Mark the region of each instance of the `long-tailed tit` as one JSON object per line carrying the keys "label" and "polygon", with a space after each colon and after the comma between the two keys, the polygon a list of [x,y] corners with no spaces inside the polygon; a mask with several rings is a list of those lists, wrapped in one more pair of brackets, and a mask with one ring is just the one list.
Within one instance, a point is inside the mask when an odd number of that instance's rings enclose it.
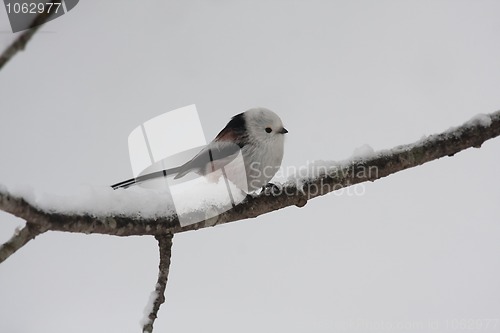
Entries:
{"label": "long-tailed tit", "polygon": [[[113,189],[124,188],[149,180],[163,177],[172,176],[176,179],[180,178],[191,172],[205,176],[215,182],[223,175],[241,189],[248,193],[263,187],[272,179],[280,167],[284,152],[284,134],[289,132],[283,127],[282,122],[278,115],[266,108],[253,108],[233,117],[219,134],[193,158],[181,166],[144,175],[112,185]],[[232,161],[236,159],[240,152],[244,165],[233,165]]]}

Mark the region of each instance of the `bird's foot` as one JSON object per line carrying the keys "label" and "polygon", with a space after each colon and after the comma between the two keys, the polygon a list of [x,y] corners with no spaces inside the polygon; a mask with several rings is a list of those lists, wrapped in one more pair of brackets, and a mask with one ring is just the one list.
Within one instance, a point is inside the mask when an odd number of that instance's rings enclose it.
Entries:
{"label": "bird's foot", "polygon": [[266,195],[271,195],[275,196],[279,194],[281,192],[282,188],[281,186],[271,183],[269,183],[264,186],[263,187],[261,191],[262,192]]}

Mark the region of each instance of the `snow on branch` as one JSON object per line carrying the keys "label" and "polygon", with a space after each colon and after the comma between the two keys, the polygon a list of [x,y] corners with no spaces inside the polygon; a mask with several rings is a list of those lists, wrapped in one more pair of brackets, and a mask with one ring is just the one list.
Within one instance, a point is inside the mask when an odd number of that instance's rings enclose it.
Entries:
{"label": "snow on branch", "polygon": [[[0,187],[0,209],[26,220],[32,226],[39,226],[41,230],[106,234],[120,236],[172,234],[255,217],[289,206],[304,206],[308,200],[341,188],[368,181],[374,181],[400,171],[410,168],[447,156],[451,156],[465,149],[473,147],[479,148],[484,141],[500,135],[500,111],[487,115],[478,115],[461,126],[452,128],[442,133],[429,136],[414,143],[396,147],[390,150],[375,152],[340,163],[330,162],[314,166],[325,171],[312,176],[290,179],[284,184],[278,185],[257,195],[249,196],[241,203],[234,208],[215,217],[191,225],[181,226],[175,214],[166,213],[162,216],[139,216],[130,212],[106,214],[101,211],[97,214],[93,211],[86,212],[56,211],[31,203],[26,199],[9,193],[7,189]],[[126,191],[110,191],[108,198],[112,197]],[[130,201],[139,199],[135,195]]]}
{"label": "snow on branch", "polygon": [[[164,207],[158,210],[164,215],[141,215],[130,210],[130,206],[152,201],[156,195],[146,190],[141,192],[117,191],[99,192],[101,198],[72,207],[68,202],[63,202],[64,210],[51,207],[31,198],[13,194],[0,186],[0,209],[25,220],[26,226],[15,233],[9,241],[0,246],[0,264],[37,235],[49,230],[83,233],[96,233],[120,236],[139,235],[154,235],[158,241],[160,256],[158,280],[145,311],[145,317],[142,323],[143,331],[151,333],[159,308],[165,300],[164,294],[166,287],[170,264],[172,241],[173,234],[254,217],[293,205],[300,207],[304,206],[308,200],[345,187],[368,181],[374,181],[400,171],[410,168],[447,156],[451,156],[465,149],[473,147],[479,148],[485,140],[500,136],[500,111],[487,115],[478,115],[461,126],[452,128],[442,133],[430,136],[411,144],[398,146],[390,150],[374,152],[370,149],[348,161],[338,162],[317,162],[305,168],[308,174],[302,177],[290,177],[286,183],[272,186],[256,195],[251,195],[232,209],[217,216],[194,224],[181,226],[176,215]],[[105,199],[111,202],[97,208],[92,205]]]}
{"label": "snow on branch", "polygon": [[[72,212],[56,211],[32,204],[26,199],[11,194],[5,189],[0,188],[0,209],[25,220],[30,230],[37,230],[36,234],[31,231],[30,238],[26,236],[27,231],[14,235],[12,240],[0,247],[0,263],[37,234],[47,230],[82,233],[96,233],[120,236],[173,234],[255,217],[289,206],[303,207],[308,200],[341,188],[368,181],[374,181],[400,171],[410,168],[447,156],[451,156],[465,149],[472,147],[479,148],[484,141],[500,135],[500,111],[487,115],[478,115],[461,126],[452,128],[442,133],[429,136],[414,143],[396,147],[390,150],[376,152],[339,163],[331,162],[315,166],[325,171],[310,177],[290,179],[284,184],[277,185],[257,195],[249,196],[241,203],[232,209],[217,216],[191,225],[181,226],[176,215],[167,213],[163,216],[141,216],[127,212],[110,214],[90,212]],[[110,191],[109,196],[117,195],[123,191]],[[23,242],[16,241],[16,238],[23,238]],[[137,196],[131,198],[137,201]]]}

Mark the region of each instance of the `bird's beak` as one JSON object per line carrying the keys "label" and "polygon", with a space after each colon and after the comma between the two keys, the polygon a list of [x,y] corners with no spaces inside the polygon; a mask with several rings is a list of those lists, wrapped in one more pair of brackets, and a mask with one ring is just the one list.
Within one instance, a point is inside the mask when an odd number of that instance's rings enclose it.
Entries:
{"label": "bird's beak", "polygon": [[284,128],[283,127],[279,133],[284,134],[288,133],[288,130]]}

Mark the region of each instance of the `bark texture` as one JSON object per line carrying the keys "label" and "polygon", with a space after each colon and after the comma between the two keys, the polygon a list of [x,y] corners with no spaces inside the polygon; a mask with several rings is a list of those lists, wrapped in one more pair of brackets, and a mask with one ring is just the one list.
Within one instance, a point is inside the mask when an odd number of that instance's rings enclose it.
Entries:
{"label": "bark texture", "polygon": [[450,129],[442,133],[430,136],[412,144],[398,146],[390,150],[374,153],[369,156],[335,164],[315,176],[297,180],[286,184],[273,186],[257,195],[250,196],[232,209],[217,216],[191,225],[181,226],[176,215],[153,219],[139,218],[122,215],[118,216],[92,216],[88,214],[80,214],[49,211],[31,204],[21,197],[14,196],[0,186],[0,209],[27,221],[26,226],[15,233],[10,240],[0,247],[0,264],[36,236],[48,230],[83,233],[98,233],[119,236],[142,235],[154,235],[158,242],[160,255],[159,274],[146,319],[143,323],[143,332],[151,332],[160,307],[165,300],[165,292],[170,266],[171,251],[173,234],[259,216],[292,205],[303,207],[311,199],[345,187],[368,181],[374,181],[400,171],[417,166],[442,157],[451,156],[470,147],[480,148],[484,141],[500,136],[500,111],[491,114],[479,116],[461,126]]}
{"label": "bark texture", "polygon": [[166,235],[159,235],[155,236],[158,242],[160,262],[159,265],[159,271],[157,283],[153,294],[152,305],[146,320],[143,324],[143,333],[151,333],[153,330],[153,325],[161,305],[165,302],[165,293],[171,261],[172,242],[173,234],[168,234]]}
{"label": "bark texture", "polygon": [[26,220],[32,226],[38,226],[42,232],[47,230],[68,232],[109,234],[117,236],[174,234],[254,217],[290,206],[302,207],[311,199],[345,187],[368,181],[374,181],[394,173],[444,157],[453,155],[463,150],[473,147],[478,148],[487,140],[500,135],[500,111],[487,115],[483,115],[480,120],[470,121],[462,125],[411,144],[398,146],[390,150],[376,152],[371,156],[342,162],[325,173],[282,186],[278,185],[257,195],[251,196],[232,209],[213,218],[190,225],[180,226],[177,216],[167,216],[159,218],[139,218],[122,215],[112,216],[92,216],[88,214],[79,214],[59,212],[47,212],[41,208],[32,206],[22,198],[11,195],[7,190],[0,188],[0,209]]}
{"label": "bark texture", "polygon": [[[0,56],[0,70],[20,51],[24,50],[26,46],[33,36],[38,30],[41,26],[40,24],[47,22],[47,21],[54,12],[53,11],[48,13],[46,12],[41,13],[36,17],[31,25],[31,28],[23,32],[4,50]],[[47,4],[46,11],[49,7]],[[55,3],[59,1],[51,1]]]}

